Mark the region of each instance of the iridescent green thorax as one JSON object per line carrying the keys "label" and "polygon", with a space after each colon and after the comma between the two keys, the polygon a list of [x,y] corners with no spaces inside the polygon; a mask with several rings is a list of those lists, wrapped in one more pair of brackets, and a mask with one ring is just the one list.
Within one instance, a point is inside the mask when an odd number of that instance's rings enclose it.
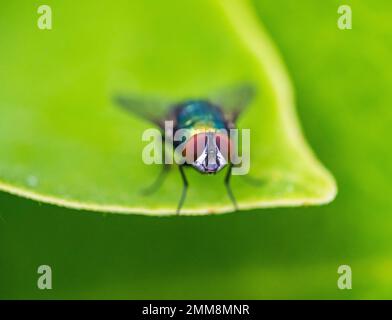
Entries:
{"label": "iridescent green thorax", "polygon": [[188,129],[195,130],[195,132],[202,130],[226,129],[226,124],[224,119],[223,114],[219,108],[214,106],[207,101],[199,100],[194,101],[188,101],[181,105],[177,107],[176,118],[176,129]]}

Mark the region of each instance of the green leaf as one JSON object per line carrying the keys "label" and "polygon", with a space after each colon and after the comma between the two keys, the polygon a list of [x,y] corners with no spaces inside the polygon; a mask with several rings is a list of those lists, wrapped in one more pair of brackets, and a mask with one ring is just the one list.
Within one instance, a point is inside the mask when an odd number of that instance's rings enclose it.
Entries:
{"label": "green leaf", "polygon": [[[53,9],[53,30],[41,30],[36,26],[38,16],[34,3],[22,6],[12,2],[3,5],[0,15],[0,27],[2,31],[2,49],[0,53],[0,189],[45,202],[81,209],[126,213],[167,214],[174,213],[181,193],[182,182],[175,166],[159,190],[151,196],[143,196],[141,191],[154,181],[160,170],[160,166],[146,166],[140,157],[145,144],[141,139],[142,132],[152,124],[126,114],[112,103],[113,94],[118,91],[182,99],[189,96],[203,96],[215,89],[246,81],[256,83],[259,94],[239,122],[239,128],[251,128],[251,164],[250,177],[262,181],[261,185],[250,185],[237,175],[232,178],[232,188],[241,209],[274,206],[289,206],[327,203],[335,197],[336,189],[332,176],[322,167],[305,142],[296,118],[292,85],[276,49],[246,1],[199,1],[195,1],[153,2],[120,3],[85,1],[74,6],[69,2],[46,1]],[[224,175],[204,176],[193,170],[187,170],[190,186],[182,213],[187,214],[233,211],[223,183]]]}

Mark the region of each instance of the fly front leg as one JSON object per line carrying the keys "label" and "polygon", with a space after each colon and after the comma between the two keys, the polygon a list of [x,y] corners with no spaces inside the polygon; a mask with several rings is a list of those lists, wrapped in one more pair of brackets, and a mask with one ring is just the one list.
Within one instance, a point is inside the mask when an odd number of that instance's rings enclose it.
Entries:
{"label": "fly front leg", "polygon": [[146,188],[142,190],[142,194],[146,196],[150,195],[154,193],[160,188],[164,181],[171,167],[171,165],[164,162],[166,150],[166,143],[164,135],[162,135],[162,147],[163,145],[162,152],[162,165],[160,173],[152,184]]}
{"label": "fly front leg", "polygon": [[254,187],[262,187],[266,182],[265,180],[255,177],[249,176],[249,174],[245,175],[243,175],[239,176],[243,179],[243,181],[250,185]]}
{"label": "fly front leg", "polygon": [[181,196],[177,209],[177,214],[178,216],[185,200],[188,186],[188,181],[185,175],[184,169],[183,165],[179,165],[179,169],[183,183],[182,193]]}
{"label": "fly front leg", "polygon": [[235,198],[230,185],[230,180],[232,173],[232,164],[230,164],[228,168],[228,170],[225,177],[225,183],[224,181],[227,191],[228,195],[230,199],[233,204],[236,211],[239,209]]}
{"label": "fly front leg", "polygon": [[151,185],[146,188],[142,190],[142,195],[146,196],[150,195],[154,193],[160,188],[164,181],[170,169],[170,165],[166,164],[163,164],[161,170],[159,174],[155,180]]}

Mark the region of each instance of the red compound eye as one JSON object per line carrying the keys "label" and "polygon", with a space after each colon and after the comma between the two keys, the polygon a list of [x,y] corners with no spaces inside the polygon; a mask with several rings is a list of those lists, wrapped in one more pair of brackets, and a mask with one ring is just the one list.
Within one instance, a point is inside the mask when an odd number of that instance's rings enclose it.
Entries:
{"label": "red compound eye", "polygon": [[216,144],[219,150],[223,156],[226,160],[227,161],[229,161],[230,155],[230,154],[233,150],[233,146],[232,143],[227,134],[223,133],[216,133],[215,138],[216,136]]}
{"label": "red compound eye", "polygon": [[183,155],[186,159],[186,163],[191,164],[195,162],[197,158],[201,155],[205,148],[207,144],[207,135],[204,133],[200,133],[193,135],[187,142],[183,151]]}
{"label": "red compound eye", "polygon": [[[183,155],[186,159],[186,163],[191,164],[195,162],[202,154],[206,147],[208,142],[207,133],[199,133],[192,136],[187,142],[183,151]],[[233,150],[233,145],[227,134],[223,133],[216,133],[212,136],[215,140],[215,143],[220,152],[227,162],[229,162],[230,157]]]}

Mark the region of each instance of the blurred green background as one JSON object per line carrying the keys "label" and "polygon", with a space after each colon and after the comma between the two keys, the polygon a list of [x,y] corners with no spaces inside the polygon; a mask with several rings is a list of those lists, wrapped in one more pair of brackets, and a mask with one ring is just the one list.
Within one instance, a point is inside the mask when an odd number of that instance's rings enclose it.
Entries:
{"label": "blurred green background", "polygon": [[[217,216],[161,218],[81,212],[42,204],[0,193],[0,298],[129,298],[134,299],[173,298],[247,298],[251,299],[270,298],[338,298],[392,298],[392,199],[392,151],[390,145],[391,129],[392,43],[392,3],[388,1],[274,1],[254,0],[255,9],[278,47],[290,72],[297,93],[297,108],[306,137],[320,159],[335,174],[339,189],[338,198],[329,206],[304,208],[255,210]],[[337,9],[340,4],[351,4],[353,12],[353,30],[342,31],[336,27]],[[53,271],[53,290],[41,291],[36,288],[37,266],[49,264]],[[351,265],[353,273],[353,290],[337,289],[337,267],[342,264]]]}

